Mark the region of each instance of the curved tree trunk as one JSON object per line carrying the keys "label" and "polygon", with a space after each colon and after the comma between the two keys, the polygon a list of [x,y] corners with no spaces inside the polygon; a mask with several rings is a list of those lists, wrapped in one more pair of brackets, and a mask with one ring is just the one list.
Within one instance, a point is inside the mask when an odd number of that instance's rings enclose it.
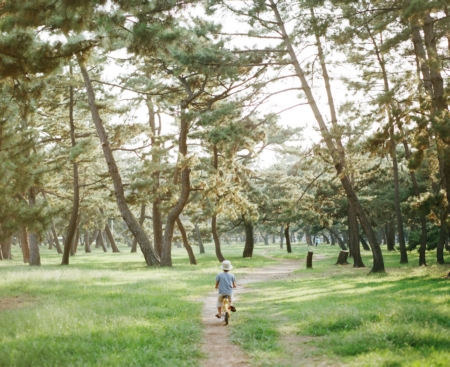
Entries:
{"label": "curved tree trunk", "polygon": [[[294,67],[295,72],[301,83],[302,89],[306,96],[308,103],[311,108],[317,122],[323,138],[333,162],[343,187],[345,191],[350,205],[354,207],[362,227],[367,236],[372,249],[373,259],[373,266],[370,272],[385,272],[384,263],[382,253],[369,219],[362,207],[360,202],[347,176],[344,171],[345,161],[345,153],[339,135],[334,136],[336,143],[332,140],[334,134],[330,134],[322,115],[318,107],[304,72],[299,62],[290,37],[286,29],[277,5],[274,0],[269,0],[270,6],[273,11],[276,18],[278,27],[288,54]],[[325,83],[332,120],[333,129],[338,133],[338,128],[334,108],[330,85],[323,53],[317,29],[313,29],[316,31],[316,42],[322,69],[322,73]]]}
{"label": "curved tree trunk", "polygon": [[84,81],[93,121],[100,139],[103,152],[108,168],[109,173],[113,183],[116,200],[119,210],[130,231],[137,240],[145,259],[147,265],[157,265],[159,262],[159,258],[155,252],[151,243],[144,231],[130,210],[126,201],[122,181],[108,138],[107,134],[99,114],[97,105],[95,100],[95,96],[89,75],[82,56],[77,53],[77,59]]}
{"label": "curved tree trunk", "polygon": [[217,259],[222,263],[225,259],[221,252],[221,245],[219,236],[217,230],[216,215],[215,213],[212,217],[211,226],[212,233],[215,246],[215,251]]}
{"label": "curved tree trunk", "polygon": [[335,239],[338,243],[339,247],[344,251],[346,251],[348,250],[339,234],[334,229],[330,228],[329,229],[330,233],[332,233]]}
{"label": "curved tree trunk", "polygon": [[286,245],[287,253],[292,253],[291,243],[290,238],[289,227],[289,223],[285,226],[284,233],[286,241]]}
{"label": "curved tree trunk", "polygon": [[97,241],[104,252],[108,252],[107,250],[103,236],[102,230],[98,230]]}
{"label": "curved tree trunk", "polygon": [[107,236],[112,249],[112,252],[115,253],[120,253],[120,252],[119,248],[118,248],[111,230],[107,222],[106,221],[105,228],[105,232]]}
{"label": "curved tree trunk", "polygon": [[363,236],[364,235],[359,234],[361,235],[359,236],[361,244],[364,250],[369,251],[370,251],[370,248],[365,239]]}
{"label": "curved tree trunk", "polygon": [[192,265],[196,265],[197,263],[195,256],[193,252],[192,248],[189,243],[188,240],[185,229],[180,219],[181,218],[177,218],[177,225],[182,237],[183,243],[184,246],[188,254],[191,266]]}
{"label": "curved tree trunk", "polygon": [[243,254],[244,259],[245,258],[251,258],[253,254],[254,244],[254,229],[253,224],[251,221],[247,221],[244,216],[244,222],[245,234],[246,236]]}
{"label": "curved tree trunk", "polygon": [[[181,191],[177,201],[168,214],[162,243],[161,266],[172,266],[171,250],[174,227],[176,220],[179,216],[184,208],[188,200],[190,192],[190,175],[191,169],[184,163],[185,166],[181,173]],[[189,129],[189,120],[185,114],[186,106],[181,106],[180,128],[179,143],[179,155],[186,158],[188,152],[187,147],[187,137]],[[177,172],[174,176],[177,177]],[[176,177],[175,181],[177,181]]]}
{"label": "curved tree trunk", "polygon": [[[69,258],[72,249],[73,254],[74,253],[73,248],[74,238],[76,234],[76,230],[78,222],[80,197],[79,196],[79,179],[78,166],[75,160],[72,161],[73,179],[73,196],[72,211],[68,227],[67,234],[65,239],[64,248],[61,265],[69,265]],[[73,88],[74,87],[70,86],[69,91],[69,119],[70,131],[71,145],[73,149],[76,145],[75,134],[75,129],[73,112],[74,108],[74,95]],[[70,72],[72,75],[72,68],[70,68]]]}
{"label": "curved tree trunk", "polygon": [[57,250],[58,255],[59,254],[62,254],[63,252],[60,245],[58,237],[56,230],[55,224],[54,223],[52,219],[51,227],[51,231],[53,236],[54,244]]}

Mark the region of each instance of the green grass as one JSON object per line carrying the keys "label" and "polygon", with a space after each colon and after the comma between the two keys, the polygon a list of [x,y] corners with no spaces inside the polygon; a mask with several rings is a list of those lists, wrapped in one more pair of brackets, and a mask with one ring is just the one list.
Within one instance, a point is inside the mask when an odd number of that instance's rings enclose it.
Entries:
{"label": "green grass", "polygon": [[[216,274],[220,271],[218,262],[211,247],[207,247],[208,255],[197,255],[198,266],[190,266],[184,249],[174,249],[174,268],[147,267],[141,254],[130,254],[128,248],[121,246],[121,254],[105,253],[97,250],[90,254],[83,253],[82,248],[70,261],[70,266],[60,266],[61,257],[48,249],[41,248],[41,267],[32,267],[22,263],[18,247],[13,247],[14,261],[0,261],[0,300],[21,300],[17,307],[0,310],[0,366],[197,366],[201,357],[200,344],[202,337],[201,310],[203,305],[200,300],[213,290]],[[259,256],[249,259],[241,259],[242,246],[223,246],[223,252],[242,273],[273,262]]]}
{"label": "green grass", "polygon": [[[174,249],[173,268],[146,267],[141,254],[130,254],[128,248],[122,246],[120,254],[104,253],[96,250],[91,254],[80,252],[70,259],[70,266],[60,266],[61,257],[41,247],[42,267],[31,267],[22,263],[18,248],[14,247],[14,261],[0,261],[0,300],[21,300],[15,307],[0,310],[0,366],[199,366],[201,359],[200,344],[202,340],[201,300],[213,290],[215,276],[219,270],[212,245],[206,245],[207,255],[200,255],[195,247],[198,266],[190,266],[184,249]],[[302,259],[301,268],[288,279],[245,285],[251,291],[241,294],[231,324],[231,340],[250,353],[252,365],[273,366],[313,365],[325,360],[329,365],[339,364],[354,366],[447,366],[450,359],[450,281],[442,278],[449,270],[448,266],[436,266],[434,253],[427,253],[429,267],[417,268],[417,253],[409,254],[410,264],[400,266],[398,253],[384,253],[387,274],[368,274],[371,264],[370,253],[364,252],[365,269],[354,269],[350,266],[334,266],[339,249],[324,245],[315,248],[313,269],[304,269],[307,246],[295,244],[289,256],[276,245],[257,245],[253,259],[241,259],[243,244],[224,245],[222,250],[226,258],[232,260],[239,285],[240,277],[256,268],[270,265],[275,262],[260,255],[265,253],[275,258]]]}
{"label": "green grass", "polygon": [[[240,318],[233,330],[232,338],[252,355],[259,365],[276,366],[288,366],[302,359],[323,356],[330,364],[339,363],[352,366],[448,366],[450,359],[450,280],[441,278],[449,271],[448,266],[437,266],[435,260],[435,253],[427,253],[429,267],[417,267],[418,259],[416,252],[409,254],[410,265],[399,265],[399,253],[384,253],[387,274],[368,274],[371,264],[370,253],[364,252],[365,269],[354,269],[350,266],[334,266],[339,250],[328,246],[322,245],[314,249],[314,257],[323,259],[313,261],[313,269],[301,269],[291,279],[247,285],[254,291],[242,295],[240,301]],[[292,258],[305,259],[307,250],[305,246],[295,246]],[[287,337],[296,340],[300,349],[290,352],[283,344]],[[259,339],[261,325],[276,337]],[[273,247],[270,251],[274,257],[288,258]],[[256,314],[258,319],[265,315],[264,323],[253,320]]]}

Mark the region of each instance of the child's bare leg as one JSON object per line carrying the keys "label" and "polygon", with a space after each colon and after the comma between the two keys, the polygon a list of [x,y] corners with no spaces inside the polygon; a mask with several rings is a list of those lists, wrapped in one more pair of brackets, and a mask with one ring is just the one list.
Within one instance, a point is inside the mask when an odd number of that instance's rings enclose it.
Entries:
{"label": "child's bare leg", "polygon": [[221,315],[221,314],[222,310],[221,312],[222,308],[223,307],[218,307],[218,314]]}

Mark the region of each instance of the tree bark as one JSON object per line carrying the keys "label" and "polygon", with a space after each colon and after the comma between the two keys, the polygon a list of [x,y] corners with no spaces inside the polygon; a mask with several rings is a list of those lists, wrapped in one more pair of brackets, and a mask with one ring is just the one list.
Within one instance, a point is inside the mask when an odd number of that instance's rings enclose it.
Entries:
{"label": "tree bark", "polygon": [[282,225],[280,229],[280,249],[283,249],[284,235],[284,226]]}
{"label": "tree bark", "polygon": [[108,252],[106,247],[104,241],[102,230],[98,230],[97,240],[100,246],[103,250],[104,252]]}
{"label": "tree bark", "polygon": [[307,269],[311,269],[313,268],[312,263],[313,256],[313,252],[310,248],[310,250],[308,250],[306,262],[306,267]]}
{"label": "tree bark", "polygon": [[394,225],[391,219],[389,221],[385,223],[385,230],[387,242],[387,250],[390,251],[395,251],[395,234]]}
{"label": "tree bark", "polygon": [[290,238],[289,227],[289,223],[285,226],[284,231],[286,241],[286,245],[287,253],[292,253],[291,243]]}
{"label": "tree bark", "polygon": [[[145,216],[146,206],[145,204],[141,204],[139,221],[139,225],[142,227],[145,220]],[[133,253],[137,252],[137,240],[134,236],[133,239],[131,248],[131,251],[129,252]],[[159,257],[160,256],[158,254],[156,248],[155,251]]]}
{"label": "tree bark", "polygon": [[[79,179],[78,166],[75,160],[72,161],[73,181],[73,202],[72,211],[70,219],[64,245],[64,250],[61,265],[69,265],[69,258],[73,244],[76,230],[78,222],[79,208],[79,204],[80,200],[79,195]],[[75,129],[73,113],[74,107],[74,95],[73,88],[71,85],[69,88],[69,117],[70,131],[71,145],[73,149],[76,145],[75,134]],[[69,69],[72,75],[72,68]]]}
{"label": "tree bark", "polygon": [[190,245],[187,237],[186,232],[180,218],[177,218],[177,225],[182,237],[183,243],[184,246],[188,254],[191,266],[192,265],[196,265],[197,263],[196,259],[191,246]]}
{"label": "tree bark", "polygon": [[196,221],[195,225],[195,229],[198,243],[200,251],[200,254],[205,253],[205,251],[202,239],[200,230],[198,226],[198,224]]}
{"label": "tree bark", "polygon": [[345,265],[349,264],[347,260],[349,253],[349,252],[345,250],[341,250],[339,254],[338,259],[335,265]]}
{"label": "tree bark", "polygon": [[[111,230],[108,223],[108,219],[106,217],[105,222],[105,227],[104,229],[107,236],[109,242],[111,246],[113,254],[114,253],[118,253],[120,252],[119,248],[118,248]],[[104,215],[104,211],[101,207],[99,208],[102,215]],[[142,226],[141,222],[140,225]]]}
{"label": "tree bark", "polygon": [[329,228],[330,234],[331,232],[338,243],[339,247],[344,251],[346,251],[348,250],[340,235],[337,232],[337,231],[331,228]]}
{"label": "tree bark", "polygon": [[89,232],[87,229],[84,234],[85,249],[85,253],[90,253],[92,252],[90,244],[89,236]]}
{"label": "tree bark", "polygon": [[213,214],[211,224],[211,229],[215,246],[215,253],[217,258],[219,262],[223,262],[225,259],[223,255],[222,256],[221,247],[220,238],[217,231],[217,218],[216,214]]}
{"label": "tree bark", "polygon": [[359,228],[356,214],[353,207],[349,206],[348,209],[348,216],[349,238],[349,247],[350,247],[353,259],[353,267],[358,268],[365,267],[364,263],[363,263],[361,255],[360,248]]}
{"label": "tree bark", "polygon": [[313,246],[313,244],[311,240],[310,227],[309,223],[305,228],[305,232],[306,242],[308,246]]}
{"label": "tree bark", "polygon": [[[172,266],[171,250],[174,227],[176,220],[184,208],[188,200],[190,192],[190,174],[191,170],[187,164],[187,162],[180,162],[184,167],[181,172],[181,191],[177,201],[168,214],[162,243],[161,266]],[[187,137],[189,129],[189,120],[186,115],[186,106],[182,105],[181,108],[180,124],[179,147],[179,155],[182,159],[186,159],[188,151],[187,146]]]}
{"label": "tree bark", "polygon": [[244,259],[245,258],[251,258],[253,254],[254,244],[254,229],[253,224],[252,222],[245,219],[245,216],[244,218],[244,222],[245,234],[246,236],[243,254]]}
{"label": "tree bark", "polygon": [[12,259],[11,252],[12,236],[6,236],[1,242],[1,248],[0,250],[2,254],[3,259],[11,260]]}
{"label": "tree bark", "polygon": [[23,257],[24,264],[25,263],[29,263],[30,257],[29,249],[28,236],[28,232],[26,227],[24,227],[21,229],[20,236],[20,241]]}
{"label": "tree bark", "polygon": [[[34,230],[29,232],[29,266],[41,266],[39,247],[39,239],[37,234]],[[36,198],[35,189],[36,188],[32,187],[28,190],[29,202],[30,207],[34,207],[36,204]]]}
{"label": "tree bark", "polygon": [[[152,204],[152,220],[155,252],[161,257],[163,240],[163,222],[160,208],[162,201],[159,191],[160,181],[160,171],[158,170],[152,173],[153,182],[152,193],[153,197]],[[161,163],[160,154],[161,144],[159,139],[161,128],[159,120],[159,128],[156,127],[156,114],[151,98],[147,99],[147,100],[147,107],[149,114],[149,123],[152,134],[150,139],[152,144],[152,163],[155,167],[159,167]]]}
{"label": "tree bark", "polygon": [[364,250],[369,251],[370,251],[370,248],[363,236],[360,233],[359,239],[360,237],[361,245],[362,245]]}
{"label": "tree bark", "polygon": [[159,258],[156,254],[146,234],[130,210],[126,201],[122,181],[108,138],[107,134],[99,114],[95,99],[95,95],[92,87],[90,78],[82,56],[77,54],[78,63],[83,77],[88,98],[89,105],[94,123],[102,146],[103,152],[114,187],[114,192],[119,210],[130,231],[137,240],[145,259],[147,265],[157,265],[159,262]]}
{"label": "tree bark", "polygon": [[58,237],[56,230],[55,224],[54,223],[52,219],[51,227],[51,231],[53,236],[54,244],[57,250],[58,255],[59,254],[62,254],[63,252],[60,245]]}

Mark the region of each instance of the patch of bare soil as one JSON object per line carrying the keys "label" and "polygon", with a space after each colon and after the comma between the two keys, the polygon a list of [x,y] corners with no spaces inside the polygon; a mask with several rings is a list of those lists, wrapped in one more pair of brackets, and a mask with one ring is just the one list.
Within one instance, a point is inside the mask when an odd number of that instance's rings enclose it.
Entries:
{"label": "patch of bare soil", "polygon": [[29,305],[32,304],[33,300],[31,296],[26,296],[20,295],[22,296],[17,296],[0,298],[0,311],[5,310],[21,308]]}
{"label": "patch of bare soil", "polygon": [[[223,321],[218,319],[213,316],[217,313],[216,302],[217,294],[214,292],[203,300],[204,304],[202,317],[204,328],[204,342],[202,345],[202,351],[206,357],[202,364],[202,367],[248,366],[252,365],[249,358],[241,348],[231,343],[229,337],[233,322],[233,316],[229,325],[225,326]],[[309,347],[301,348],[305,343],[312,339],[298,336],[292,331],[279,329],[283,338],[281,342],[286,352],[286,359],[281,362],[286,365],[297,366],[314,366],[321,367],[336,366],[336,364],[311,356],[312,349]],[[291,273],[305,263],[303,260],[282,260],[280,264],[275,265],[258,269],[251,273],[241,276],[237,281],[238,287],[235,292],[235,297],[237,301],[240,294],[248,291],[245,285],[250,283],[281,279],[289,279],[298,276]]]}

